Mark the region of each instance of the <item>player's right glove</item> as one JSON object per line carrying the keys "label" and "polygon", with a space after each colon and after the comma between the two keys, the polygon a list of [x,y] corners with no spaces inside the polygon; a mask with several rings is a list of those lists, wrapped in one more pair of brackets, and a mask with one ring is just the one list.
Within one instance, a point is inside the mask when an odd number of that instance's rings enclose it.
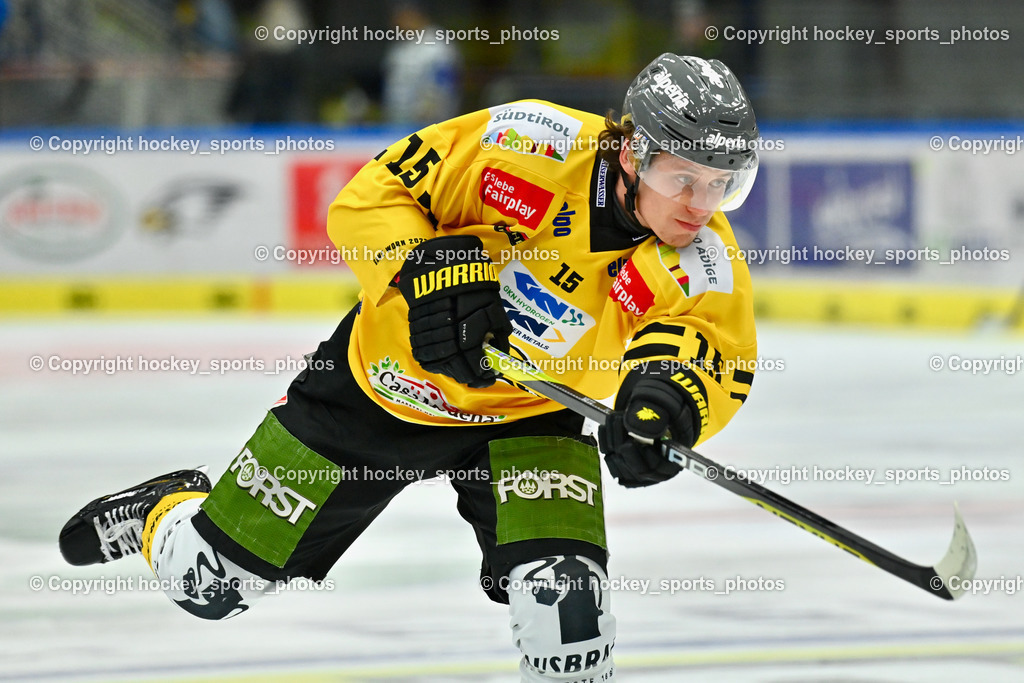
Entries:
{"label": "player's right glove", "polygon": [[418,244],[411,251],[399,273],[397,285],[409,305],[410,341],[414,359],[427,371],[446,375],[473,388],[492,386],[498,375],[485,363],[482,346],[485,341],[507,352],[509,348],[508,338],[513,329],[501,301],[496,273],[480,239],[470,234],[438,237]]}
{"label": "player's right glove", "polygon": [[616,397],[616,409],[598,430],[599,443],[609,470],[622,486],[630,488],[648,486],[670,479],[680,471],[680,467],[664,458],[660,441],[666,435],[688,447],[692,447],[699,437],[701,424],[698,410],[693,399],[678,383],[670,379],[670,373],[660,373],[654,369],[643,371],[635,368],[625,378]]}

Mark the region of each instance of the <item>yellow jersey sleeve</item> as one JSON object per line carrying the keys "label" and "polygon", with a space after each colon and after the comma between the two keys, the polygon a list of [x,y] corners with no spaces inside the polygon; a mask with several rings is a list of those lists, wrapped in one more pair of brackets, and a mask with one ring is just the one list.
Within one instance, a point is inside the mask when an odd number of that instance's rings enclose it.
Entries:
{"label": "yellow jersey sleeve", "polygon": [[623,356],[624,368],[644,363],[676,362],[684,367],[688,376],[674,378],[693,396],[701,416],[701,443],[720,431],[732,418],[749,394],[756,365],[757,350],[750,276],[745,261],[731,256],[737,253],[735,239],[724,215],[718,212],[690,246],[680,249],[652,240],[636,251],[626,269],[626,277],[631,281],[618,289],[632,293],[631,304],[643,307],[644,314],[636,320],[628,347]]}

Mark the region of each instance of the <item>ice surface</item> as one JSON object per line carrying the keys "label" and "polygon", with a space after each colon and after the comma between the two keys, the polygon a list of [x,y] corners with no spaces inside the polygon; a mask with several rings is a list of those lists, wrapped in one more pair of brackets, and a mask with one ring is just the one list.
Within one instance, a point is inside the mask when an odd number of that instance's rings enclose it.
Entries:
{"label": "ice surface", "polygon": [[[172,469],[206,463],[217,477],[294,375],[241,371],[201,376],[158,371],[81,375],[29,368],[33,356],[69,359],[144,355],[148,358],[228,359],[297,359],[333,330],[331,319],[62,319],[44,322],[5,322],[0,329],[0,563],[0,681],[321,681],[514,682],[517,654],[508,632],[506,608],[488,602],[475,584],[479,560],[471,530],[456,514],[452,489],[438,482],[413,485],[398,498],[332,571],[333,591],[297,591],[260,602],[251,612],[225,622],[205,623],[172,606],[160,593],[135,589],[80,596],[59,588],[62,580],[100,577],[149,578],[148,568],[138,556],[112,565],[78,568],[62,564],[55,536],[68,516],[91,498]],[[611,598],[619,629],[616,651],[622,681],[891,682],[895,681],[1024,681],[1024,598],[1004,589],[947,603],[871,567],[710,484],[687,475],[657,487],[630,491],[609,485],[605,494],[612,577],[651,581],[647,591],[619,590]],[[953,500],[958,501],[979,553],[978,578],[1016,580],[1024,571],[1024,373],[979,375],[928,369],[931,357],[1012,358],[1024,353],[1020,337],[904,334],[761,325],[761,356],[784,363],[786,369],[759,372],[749,401],[725,432],[700,449],[708,456],[737,467],[781,470],[866,468],[882,479],[887,469],[937,468],[942,481],[872,484],[831,481],[766,482],[767,486],[914,562],[931,565],[943,555],[953,529]],[[1008,471],[1008,481],[942,483],[961,467]],[[727,579],[781,581],[783,590],[721,592]],[[701,580],[719,589],[653,593],[662,581]],[[32,591],[32,577],[42,577],[45,588]]]}

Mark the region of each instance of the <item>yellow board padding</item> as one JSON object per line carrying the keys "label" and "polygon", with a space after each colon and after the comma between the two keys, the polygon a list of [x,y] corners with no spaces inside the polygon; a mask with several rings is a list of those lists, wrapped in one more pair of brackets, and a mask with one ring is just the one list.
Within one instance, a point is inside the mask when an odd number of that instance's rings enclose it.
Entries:
{"label": "yellow board padding", "polygon": [[1019,331],[1024,329],[1024,315],[1019,315],[1017,320],[1009,321],[1017,303],[1018,293],[1008,288],[989,288],[958,285],[886,284],[860,281],[776,281],[754,282],[755,313],[758,320],[768,320],[943,329],[969,329],[988,324],[1008,324]]}
{"label": "yellow board padding", "polygon": [[[325,276],[285,276],[266,278],[243,276],[209,277],[105,277],[0,279],[0,316],[51,314],[74,312],[134,313],[191,313],[244,312],[295,314],[345,313],[356,301],[359,293],[358,283],[349,275]],[[987,324],[1007,325],[1015,308],[1020,313],[1010,326],[1019,331],[1024,330],[1024,313],[1014,289],[956,285],[879,283],[851,280],[755,280],[755,309],[758,320],[768,320],[944,329],[969,329]]]}
{"label": "yellow board padding", "polygon": [[174,277],[100,278],[0,280],[0,315],[39,314],[56,314],[70,312],[137,313],[265,312],[286,313],[302,313],[345,312],[358,300],[359,284],[349,276],[326,278],[291,278],[269,279],[238,276],[234,277]]}

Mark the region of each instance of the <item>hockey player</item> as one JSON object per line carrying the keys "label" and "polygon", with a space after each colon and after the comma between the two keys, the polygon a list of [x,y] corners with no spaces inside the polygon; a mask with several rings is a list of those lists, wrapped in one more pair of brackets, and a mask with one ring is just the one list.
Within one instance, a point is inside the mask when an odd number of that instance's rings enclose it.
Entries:
{"label": "hockey player", "polygon": [[92,502],[72,518],[59,535],[62,554],[72,565],[106,562],[140,551],[160,579],[184,579],[184,589],[167,591],[176,604],[201,618],[222,619],[247,611],[274,581],[323,576],[396,494],[421,477],[452,471],[460,515],[474,527],[482,554],[481,585],[492,600],[509,604],[523,681],[614,681],[615,621],[610,608],[599,454],[580,417],[499,377],[481,352],[485,341],[534,361],[569,385],[593,397],[614,399],[615,413],[597,432],[609,472],[625,487],[649,486],[673,477],[679,469],[662,458],[657,441],[667,434],[686,444],[700,444],[724,427],[747,397],[753,375],[739,368],[756,356],[750,280],[723,212],[741,204],[756,174],[758,132],[750,103],[733,74],[721,62],[664,54],[645,68],[628,88],[620,121],[537,101],[521,101],[472,113],[418,131],[383,150],[344,187],[330,208],[327,230],[338,248],[374,257],[348,263],[363,286],[360,299],[212,487],[202,472],[178,471]]}

